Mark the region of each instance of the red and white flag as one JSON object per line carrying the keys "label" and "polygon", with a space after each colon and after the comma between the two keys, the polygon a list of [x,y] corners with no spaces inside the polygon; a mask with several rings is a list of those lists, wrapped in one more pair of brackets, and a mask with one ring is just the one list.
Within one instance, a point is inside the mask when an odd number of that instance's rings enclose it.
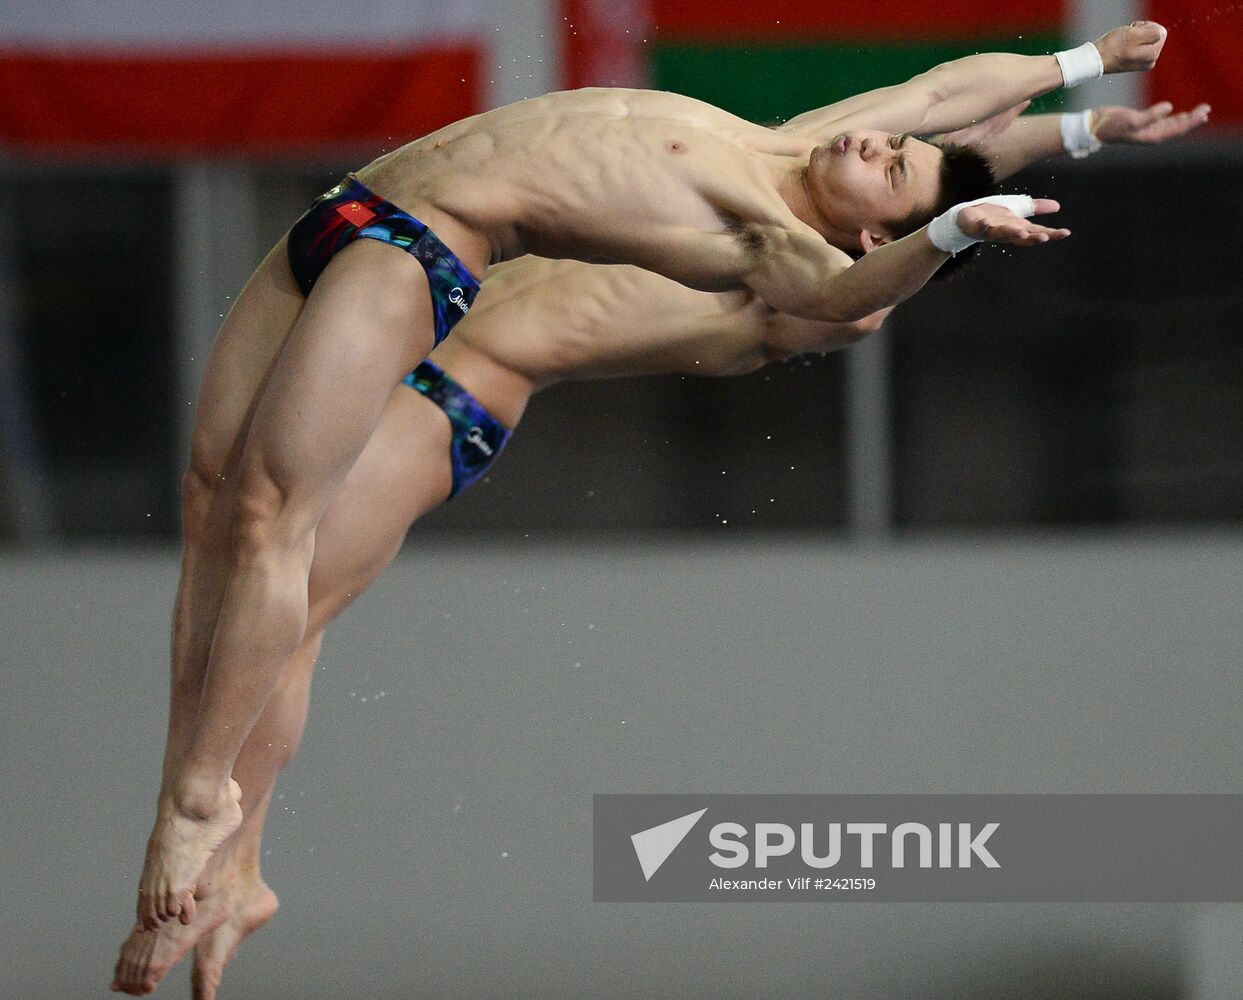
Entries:
{"label": "red and white flag", "polygon": [[405,140],[482,110],[485,101],[483,68],[488,54],[489,0],[371,0],[365,3],[309,3],[290,0],[215,0],[211,3],[158,0],[10,0],[0,24],[0,143],[25,149],[98,148],[173,155],[228,151],[273,151]]}

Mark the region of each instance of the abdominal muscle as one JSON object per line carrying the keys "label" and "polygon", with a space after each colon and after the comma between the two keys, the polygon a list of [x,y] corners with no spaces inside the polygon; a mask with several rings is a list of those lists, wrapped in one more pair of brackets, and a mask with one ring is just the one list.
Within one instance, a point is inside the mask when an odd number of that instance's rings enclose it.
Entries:
{"label": "abdominal muscle", "polygon": [[768,308],[745,293],[714,294],[694,291],[634,267],[597,265],[526,257],[494,268],[470,312],[430,357],[468,390],[502,423],[514,427],[532,393],[559,381],[644,374],[682,373],[709,376],[741,374],[757,369],[773,358],[766,343]]}

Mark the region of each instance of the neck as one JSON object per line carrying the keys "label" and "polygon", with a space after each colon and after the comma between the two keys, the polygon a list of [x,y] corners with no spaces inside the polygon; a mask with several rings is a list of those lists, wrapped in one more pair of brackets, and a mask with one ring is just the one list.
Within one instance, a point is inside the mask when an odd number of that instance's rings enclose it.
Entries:
{"label": "neck", "polygon": [[856,234],[835,223],[823,209],[819,207],[808,186],[808,163],[806,159],[799,159],[791,162],[786,158],[786,162],[777,165],[776,186],[779,194],[796,217],[822,235],[829,243],[843,250],[854,251],[859,249]]}

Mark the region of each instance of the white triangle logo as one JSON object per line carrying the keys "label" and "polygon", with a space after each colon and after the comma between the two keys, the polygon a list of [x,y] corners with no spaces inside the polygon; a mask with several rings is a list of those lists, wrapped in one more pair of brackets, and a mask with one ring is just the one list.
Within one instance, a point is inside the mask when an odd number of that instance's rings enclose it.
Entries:
{"label": "white triangle logo", "polygon": [[631,835],[631,841],[647,882],[656,873],[707,810],[706,808]]}

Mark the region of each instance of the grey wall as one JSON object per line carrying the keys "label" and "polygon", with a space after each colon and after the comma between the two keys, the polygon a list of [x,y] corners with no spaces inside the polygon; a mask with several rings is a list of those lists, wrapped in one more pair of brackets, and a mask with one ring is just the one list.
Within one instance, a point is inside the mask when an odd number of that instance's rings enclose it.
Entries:
{"label": "grey wall", "polygon": [[[910,544],[875,552],[803,539],[688,544],[625,540],[582,548],[539,538],[438,547],[421,539],[332,633],[322,661],[306,744],[284,779],[266,840],[265,875],[283,900],[279,916],[246,946],[224,982],[226,998],[395,997],[1152,997],[1232,995],[1207,972],[1188,973],[1187,956],[1219,951],[1238,928],[1180,906],[926,905],[607,905],[590,903],[590,794],[604,791],[1240,792],[1243,537],[1235,535],[1176,539],[1016,540]],[[173,553],[122,551],[0,561],[0,620],[3,921],[0,996],[28,998],[101,996],[129,919],[159,768],[166,681],[166,617],[177,572]],[[184,971],[160,990],[186,996]]]}

